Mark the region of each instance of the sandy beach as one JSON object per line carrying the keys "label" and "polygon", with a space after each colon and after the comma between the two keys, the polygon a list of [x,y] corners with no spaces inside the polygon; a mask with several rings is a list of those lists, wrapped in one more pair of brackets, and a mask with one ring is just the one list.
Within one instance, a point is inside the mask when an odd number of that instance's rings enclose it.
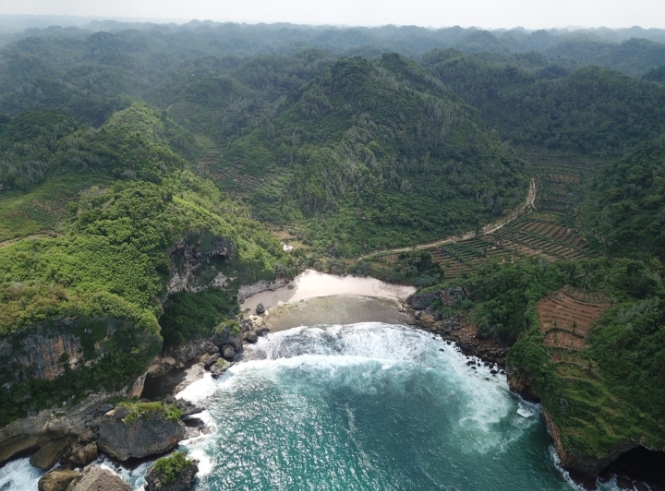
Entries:
{"label": "sandy beach", "polygon": [[399,324],[405,324],[413,322],[409,315],[401,311],[401,302],[417,290],[413,287],[389,284],[370,277],[337,276],[321,273],[314,270],[306,270],[285,287],[272,291],[262,292],[246,299],[240,307],[246,316],[255,314],[257,305],[262,304],[266,310],[262,321],[274,331],[282,330],[303,325],[330,324],[346,324],[372,321]]}

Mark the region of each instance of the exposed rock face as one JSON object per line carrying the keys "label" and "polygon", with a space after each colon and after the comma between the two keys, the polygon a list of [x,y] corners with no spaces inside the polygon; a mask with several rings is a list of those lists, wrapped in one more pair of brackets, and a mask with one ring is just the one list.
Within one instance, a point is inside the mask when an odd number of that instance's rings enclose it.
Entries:
{"label": "exposed rock face", "polygon": [[231,331],[227,328],[226,328],[221,331],[214,333],[211,339],[214,344],[219,347],[221,353],[221,357],[228,361],[234,361],[237,354],[243,351],[243,338],[241,334],[237,335],[232,335]]}
{"label": "exposed rock face", "polygon": [[183,239],[172,247],[169,252],[172,264],[174,265],[167,288],[168,294],[184,291],[196,292],[213,285],[222,287],[230,280],[217,271],[212,283],[210,281],[203,283],[199,282],[197,277],[206,266],[210,266],[214,260],[228,261],[233,259],[234,252],[233,245],[224,238],[206,235],[202,236],[191,235]]}
{"label": "exposed rock face", "polygon": [[196,475],[198,471],[197,461],[191,459],[185,468],[180,471],[174,482],[166,482],[164,473],[159,471],[154,465],[149,469],[145,477],[147,491],[187,491],[191,489]]}
{"label": "exposed rock face", "polygon": [[166,355],[174,359],[176,363],[182,366],[186,365],[197,359],[207,352],[206,342],[203,340],[196,340],[177,347],[169,348],[166,353]]}
{"label": "exposed rock face", "polygon": [[[72,369],[81,358],[83,351],[80,338],[72,333],[64,332],[50,335],[42,329],[38,328],[22,339],[18,349],[7,339],[0,342],[0,360],[12,357],[16,368],[16,377],[15,382],[19,382],[23,377],[28,376],[39,379],[52,380],[64,373],[66,364]],[[61,322],[66,326],[66,320]],[[10,381],[2,380],[5,384]]]}
{"label": "exposed rock face", "polygon": [[88,360],[98,360],[106,354],[101,347],[101,343],[114,333],[118,327],[130,325],[124,320],[107,318],[93,318],[91,319],[64,319],[45,322],[22,330],[0,341],[0,371],[5,377],[9,375],[12,378],[2,380],[3,388],[8,389],[11,385],[21,383],[29,379],[53,380],[63,374],[66,367],[76,369],[84,354],[84,345],[88,344]]}
{"label": "exposed rock face", "polygon": [[45,410],[35,415],[14,422],[0,429],[0,463],[4,462],[20,452],[39,447],[50,441],[64,439],[69,437],[75,440],[75,436],[90,433],[92,428],[96,425],[95,418],[99,415],[98,410],[104,400],[116,394],[100,393],[89,397],[80,404],[67,408],[67,415],[58,415],[54,410]]}
{"label": "exposed rock face", "polygon": [[287,285],[291,281],[287,279],[278,279],[273,282],[269,282],[265,280],[260,281],[251,285],[246,285],[240,286],[238,293],[238,300],[243,301],[252,296],[258,293],[269,290],[274,291]]}
{"label": "exposed rock face", "polygon": [[72,445],[65,454],[61,457],[60,462],[64,465],[78,467],[83,467],[94,461],[98,456],[98,448],[96,442],[92,442],[90,443],[77,443]]}
{"label": "exposed rock face", "polygon": [[115,474],[105,469],[93,466],[89,466],[67,486],[66,491],[133,491],[132,487]]}
{"label": "exposed rock face", "polygon": [[118,408],[106,414],[99,425],[99,433],[98,446],[100,450],[119,460],[124,461],[130,458],[140,458],[164,453],[174,448],[185,436],[185,426],[181,421],[165,419],[159,412],[151,412],[140,416],[133,421],[127,422],[123,420],[130,412],[123,408]]}
{"label": "exposed rock face", "polygon": [[[22,415],[21,411],[30,408],[28,402],[33,396],[29,383],[35,380],[45,382],[40,387],[42,399],[47,398],[52,400],[58,411],[70,412],[70,408],[64,398],[60,401],[59,378],[65,376],[66,369],[76,373],[87,372],[90,376],[87,387],[81,389],[81,395],[85,395],[86,389],[91,392],[105,390],[94,382],[100,378],[97,366],[111,362],[110,352],[116,355],[127,347],[127,340],[131,338],[132,358],[131,370],[126,373],[125,388],[118,388],[117,394],[128,394],[133,384],[135,393],[141,391],[144,378],[140,377],[148,367],[149,360],[155,356],[162,344],[159,335],[135,327],[127,320],[115,318],[97,317],[53,320],[29,326],[14,332],[0,342],[0,408],[7,414]],[[59,436],[49,434],[43,428],[46,421],[59,419],[63,421],[68,418],[52,416],[56,409],[42,413],[38,417],[25,415],[27,421],[12,423],[0,429],[0,462],[23,450],[33,448]],[[38,418],[42,418],[40,425],[35,427]],[[145,361],[145,367],[140,367],[140,361]]]}
{"label": "exposed rock face", "polygon": [[567,469],[572,469],[588,475],[594,477],[622,454],[639,446],[638,444],[629,442],[617,449],[611,454],[601,457],[577,454],[569,450],[564,443],[561,432],[550,416],[545,407],[543,407],[543,412],[547,425],[563,467]]}
{"label": "exposed rock face", "polygon": [[73,470],[61,469],[56,469],[42,476],[38,483],[38,487],[39,491],[65,491],[70,483],[81,476],[81,473]]}
{"label": "exposed rock face", "polygon": [[51,469],[59,460],[68,446],[70,442],[65,439],[46,442],[36,453],[31,456],[30,463],[32,466],[47,470]]}

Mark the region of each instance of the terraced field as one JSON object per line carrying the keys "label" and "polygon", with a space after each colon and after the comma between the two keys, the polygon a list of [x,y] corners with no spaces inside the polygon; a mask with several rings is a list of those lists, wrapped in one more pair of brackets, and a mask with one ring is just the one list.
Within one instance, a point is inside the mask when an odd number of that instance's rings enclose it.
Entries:
{"label": "terraced field", "polygon": [[[598,318],[611,306],[611,302],[600,292],[586,292],[567,286],[562,290],[550,295],[538,302],[536,309],[546,345],[555,348],[570,349],[580,351],[584,349],[591,325]],[[582,301],[577,298],[597,299],[599,301]]]}
{"label": "terraced field", "polygon": [[552,158],[538,154],[526,154],[525,158],[529,159],[537,172],[536,181],[537,193],[534,209],[523,216],[490,233],[471,239],[459,241],[453,244],[427,249],[444,270],[446,278],[456,278],[490,259],[502,260],[513,255],[540,256],[550,260],[574,259],[597,256],[598,252],[593,249],[575,226],[576,207],[583,198],[581,185],[597,170],[597,164],[581,160]]}

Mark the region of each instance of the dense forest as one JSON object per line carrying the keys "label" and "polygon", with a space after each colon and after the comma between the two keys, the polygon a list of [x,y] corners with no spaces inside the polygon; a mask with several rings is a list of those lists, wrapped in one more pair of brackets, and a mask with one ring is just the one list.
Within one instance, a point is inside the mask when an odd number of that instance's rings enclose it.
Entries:
{"label": "dense forest", "polygon": [[[510,345],[507,366],[513,376],[531,384],[573,455],[601,457],[631,444],[663,449],[665,286],[665,30],[548,30],[425,29],[413,27],[352,28],[194,23],[167,25],[72,21],[70,25],[10,29],[7,18],[0,19],[0,376],[9,382],[0,389],[0,424],[100,389],[117,391],[141,374],[157,351],[209,335],[218,326],[238,317],[238,286],[292,276],[308,266],[335,273],[373,274],[437,292],[461,289],[465,300],[451,307],[435,295],[426,310],[438,321],[462,314],[476,327],[478,336]],[[29,346],[33,339],[71,335],[80,337],[84,354],[80,360],[58,359],[63,376],[45,380],[13,360],[12,347]],[[581,335],[573,325],[571,346],[559,346],[545,329],[541,305],[572,297],[599,306],[599,314]],[[483,228],[522,205],[532,182],[537,184],[536,208],[490,238],[483,239]],[[379,257],[373,254],[475,231],[475,242]],[[291,242],[296,248],[287,254],[281,241]]]}

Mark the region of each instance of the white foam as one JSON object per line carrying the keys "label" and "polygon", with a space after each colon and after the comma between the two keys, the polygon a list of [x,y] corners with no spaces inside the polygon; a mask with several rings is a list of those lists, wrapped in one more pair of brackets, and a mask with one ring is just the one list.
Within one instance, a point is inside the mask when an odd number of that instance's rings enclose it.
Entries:
{"label": "white foam", "polygon": [[9,462],[0,468],[0,490],[9,483],[8,490],[15,491],[36,491],[38,488],[38,481],[44,473],[43,470],[33,467],[29,462],[29,458],[26,457]]}
{"label": "white foam", "polygon": [[217,389],[217,382],[210,373],[205,373],[204,377],[187,386],[175,396],[179,398],[187,401],[195,403],[203,400],[212,395]]}

